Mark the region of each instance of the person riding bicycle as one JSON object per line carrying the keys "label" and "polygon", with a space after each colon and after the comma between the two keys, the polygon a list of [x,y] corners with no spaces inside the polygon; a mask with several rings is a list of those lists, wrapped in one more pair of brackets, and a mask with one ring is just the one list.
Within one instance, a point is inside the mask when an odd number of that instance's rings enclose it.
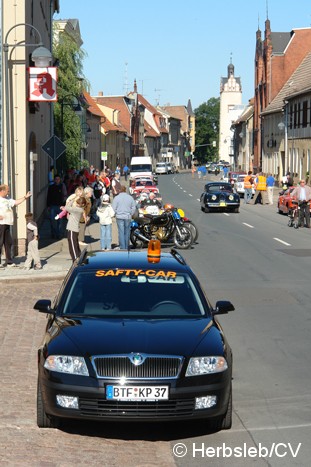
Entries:
{"label": "person riding bicycle", "polygon": [[311,191],[311,187],[307,186],[305,180],[301,179],[298,186],[294,189],[291,193],[291,198],[297,199],[300,210],[299,211],[299,223],[302,228],[304,225],[304,217],[306,220],[306,227],[310,229],[310,209]]}

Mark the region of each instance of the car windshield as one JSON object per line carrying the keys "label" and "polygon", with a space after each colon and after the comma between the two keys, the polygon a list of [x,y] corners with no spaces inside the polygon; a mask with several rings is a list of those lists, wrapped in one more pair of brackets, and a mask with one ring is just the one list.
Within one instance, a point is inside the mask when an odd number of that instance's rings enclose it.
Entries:
{"label": "car windshield", "polygon": [[140,269],[134,270],[121,269],[102,270],[90,272],[80,272],[76,276],[61,310],[62,315],[78,315],[117,318],[124,318],[133,317],[159,319],[168,318],[184,318],[203,317],[206,312],[198,291],[189,275],[171,271],[155,270],[151,267],[147,270]]}
{"label": "car windshield", "polygon": [[218,185],[213,185],[207,186],[207,191],[210,193],[216,193],[222,191],[233,192],[231,185],[227,184],[216,184]]}

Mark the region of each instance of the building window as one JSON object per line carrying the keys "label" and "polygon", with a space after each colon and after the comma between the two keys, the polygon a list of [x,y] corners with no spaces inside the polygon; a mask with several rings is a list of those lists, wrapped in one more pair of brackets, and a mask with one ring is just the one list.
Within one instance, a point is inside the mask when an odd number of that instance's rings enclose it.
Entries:
{"label": "building window", "polygon": [[302,116],[302,127],[307,127],[308,120],[307,116],[308,112],[308,101],[303,101]]}

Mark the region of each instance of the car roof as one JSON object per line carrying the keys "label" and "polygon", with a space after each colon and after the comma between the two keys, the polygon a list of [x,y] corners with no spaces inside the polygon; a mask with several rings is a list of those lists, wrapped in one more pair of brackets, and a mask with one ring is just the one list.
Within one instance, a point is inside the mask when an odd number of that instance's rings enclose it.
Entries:
{"label": "car roof", "polygon": [[213,186],[226,185],[231,187],[231,184],[229,182],[223,181],[219,181],[215,182],[209,182],[205,184],[205,187]]}
{"label": "car roof", "polygon": [[150,262],[148,259],[147,250],[118,250],[85,252],[80,258],[76,265],[79,272],[86,271],[117,269],[124,270],[150,269],[158,271],[164,269],[179,272],[191,272],[190,268],[186,263],[184,259],[176,250],[173,249],[169,252],[165,252],[161,251],[160,261],[157,263]]}

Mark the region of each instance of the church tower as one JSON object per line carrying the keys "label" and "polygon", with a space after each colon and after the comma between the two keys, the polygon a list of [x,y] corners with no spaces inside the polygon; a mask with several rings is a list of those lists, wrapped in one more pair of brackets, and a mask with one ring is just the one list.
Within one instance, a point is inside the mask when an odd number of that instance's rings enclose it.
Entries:
{"label": "church tower", "polygon": [[233,155],[233,133],[231,129],[232,122],[238,117],[242,110],[242,89],[240,77],[235,77],[234,72],[234,66],[232,63],[232,56],[227,69],[228,70],[227,77],[221,77],[220,90],[220,118],[219,141],[219,160],[224,160],[229,163],[232,162],[230,155]]}

